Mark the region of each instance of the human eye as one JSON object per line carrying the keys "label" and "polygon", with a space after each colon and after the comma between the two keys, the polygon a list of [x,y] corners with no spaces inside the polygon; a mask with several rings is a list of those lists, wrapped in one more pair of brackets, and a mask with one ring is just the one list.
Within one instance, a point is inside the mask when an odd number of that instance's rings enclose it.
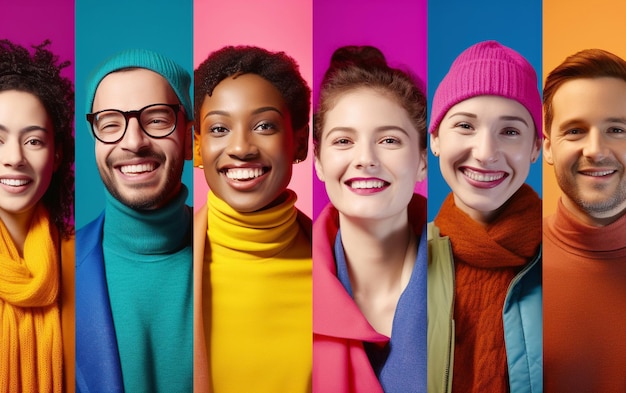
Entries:
{"label": "human eye", "polygon": [[256,131],[269,134],[277,131],[278,129],[277,125],[275,123],[269,122],[262,122],[260,123],[254,127],[254,131]]}
{"label": "human eye", "polygon": [[345,137],[338,137],[334,139],[333,139],[331,143],[332,145],[341,147],[348,146],[352,144],[352,142],[349,138]]}
{"label": "human eye", "polygon": [[620,127],[610,127],[608,130],[609,133],[614,134],[625,134],[626,132],[624,128]]}
{"label": "human eye", "polygon": [[175,122],[175,117],[173,112],[169,108],[163,109],[159,108],[155,108],[155,109],[148,111],[142,113],[141,117],[144,127],[156,130],[159,129],[170,129]]}
{"label": "human eye", "polygon": [[471,133],[474,129],[472,124],[468,122],[463,121],[455,123],[453,128],[455,129],[462,134],[467,134]]}
{"label": "human eye", "polygon": [[31,137],[26,140],[25,139],[24,145],[31,148],[37,148],[44,147],[46,144],[44,140],[40,138],[36,137]]}
{"label": "human eye", "polygon": [[399,138],[388,136],[389,137],[385,137],[380,140],[379,143],[384,144],[396,145],[400,145],[401,144],[401,140]]}
{"label": "human eye", "polygon": [[214,136],[219,137],[226,135],[229,131],[225,126],[221,125],[216,125],[209,127],[209,129],[208,130],[210,134]]}
{"label": "human eye", "polygon": [[502,130],[502,134],[508,136],[516,136],[521,135],[520,131],[514,128],[505,128]]}

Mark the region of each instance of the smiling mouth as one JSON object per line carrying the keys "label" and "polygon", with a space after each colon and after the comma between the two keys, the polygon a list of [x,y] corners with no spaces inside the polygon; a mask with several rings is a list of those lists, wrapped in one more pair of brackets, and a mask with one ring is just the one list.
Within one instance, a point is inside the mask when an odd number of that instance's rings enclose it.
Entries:
{"label": "smiling mouth", "polygon": [[0,183],[8,186],[17,187],[23,186],[32,182],[32,180],[20,179],[0,179]]}
{"label": "smiling mouth", "polygon": [[153,172],[156,168],[156,163],[144,163],[146,164],[128,165],[124,165],[119,168],[121,172],[126,175],[136,175],[148,172]]}
{"label": "smiling mouth", "polygon": [[602,171],[581,171],[580,173],[586,176],[599,177],[610,175],[616,172],[615,170],[606,170]]}
{"label": "smiling mouth", "polygon": [[232,168],[230,169],[226,169],[222,171],[228,179],[232,180],[241,181],[245,181],[255,179],[263,175],[268,172],[268,168]]}
{"label": "smiling mouth", "polygon": [[483,173],[471,170],[467,168],[462,169],[463,174],[472,180],[480,182],[493,182],[501,179],[508,175],[505,172]]}
{"label": "smiling mouth", "polygon": [[379,189],[385,187],[388,183],[385,182],[381,180],[356,180],[349,183],[349,186],[354,189]]}

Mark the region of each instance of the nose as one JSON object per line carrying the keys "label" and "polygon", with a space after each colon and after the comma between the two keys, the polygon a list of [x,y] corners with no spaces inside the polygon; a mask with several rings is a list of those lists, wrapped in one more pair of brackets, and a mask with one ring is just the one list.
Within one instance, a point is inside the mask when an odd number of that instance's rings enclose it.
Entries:
{"label": "nose", "polygon": [[149,144],[149,140],[150,138],[141,128],[137,118],[129,118],[126,131],[122,139],[119,144],[122,149],[131,151],[135,152],[139,151]]}
{"label": "nose", "polygon": [[495,134],[487,130],[480,130],[477,134],[473,141],[474,145],[473,150],[473,157],[478,161],[486,164],[495,162],[498,160],[499,152],[499,145]]}
{"label": "nose", "polygon": [[254,142],[254,138],[253,134],[244,128],[232,129],[229,136],[228,145],[226,149],[226,153],[233,158],[244,161],[256,158],[259,152],[258,148]]}
{"label": "nose", "polygon": [[1,148],[0,153],[0,160],[3,166],[19,168],[25,165],[25,159],[22,148],[22,145],[17,141],[8,140],[4,144],[0,145]]}
{"label": "nose", "polygon": [[605,158],[608,154],[608,146],[607,141],[605,141],[603,133],[598,129],[594,128],[589,131],[587,138],[585,138],[585,143],[583,147],[582,154],[593,161],[600,161]]}
{"label": "nose", "polygon": [[375,145],[367,143],[364,143],[355,145],[356,155],[356,161],[355,161],[357,168],[366,168],[377,167],[379,163],[378,157],[376,152]]}

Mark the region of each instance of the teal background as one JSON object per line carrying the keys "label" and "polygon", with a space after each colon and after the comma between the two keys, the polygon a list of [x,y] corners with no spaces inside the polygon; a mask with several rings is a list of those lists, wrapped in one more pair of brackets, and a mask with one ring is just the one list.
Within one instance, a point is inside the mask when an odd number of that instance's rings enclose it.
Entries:
{"label": "teal background", "polygon": [[[98,216],[104,207],[104,187],[95,163],[94,140],[85,117],[87,112],[86,103],[85,85],[88,75],[103,61],[110,56],[122,50],[130,48],[143,48],[156,51],[171,58],[193,74],[193,5],[191,1],[164,0],[136,0],[132,1],[116,0],[82,0],[76,2],[75,15],[75,41],[76,125],[76,196],[75,215],[76,229],[80,228]],[[187,204],[192,205],[193,197],[192,162],[188,160],[185,164],[182,181],[190,190]],[[190,93],[193,100],[193,89]]]}
{"label": "teal background", "polygon": [[[542,92],[542,4],[540,0],[533,0],[509,2],[494,0],[467,1],[463,0],[428,1],[428,92],[429,114],[434,93],[440,82],[448,71],[455,58],[464,50],[477,42],[493,39],[517,51],[527,59],[534,67],[538,77],[538,90]],[[428,218],[431,222],[438,212],[443,200],[451,191],[441,175],[438,158],[434,157],[429,149],[428,166]],[[541,158],[533,164],[526,182],[541,196],[542,185]]]}

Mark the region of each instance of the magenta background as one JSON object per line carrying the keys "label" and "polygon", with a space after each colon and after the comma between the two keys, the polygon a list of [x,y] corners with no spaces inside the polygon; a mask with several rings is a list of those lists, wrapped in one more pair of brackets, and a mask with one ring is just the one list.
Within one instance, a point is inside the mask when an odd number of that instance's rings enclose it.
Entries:
{"label": "magenta background", "polygon": [[[427,67],[427,0],[374,0],[370,1],[350,0],[339,1],[333,0],[314,0],[313,27],[314,31],[313,44],[314,63],[313,64],[314,96],[313,107],[317,105],[317,93],[319,85],[328,66],[331,55],[336,48],[345,45],[372,45],[382,50],[391,66],[410,70],[421,79],[426,95]],[[324,206],[329,202],[324,185],[313,174],[313,219],[315,219]],[[416,186],[416,192],[427,196],[427,179]]]}
{"label": "magenta background", "polygon": [[[298,62],[302,76],[312,87],[312,0],[276,0],[269,2],[242,0],[194,0],[194,69],[207,58],[210,53],[227,45],[254,45],[273,51],[283,51]],[[298,194],[297,207],[310,217],[312,210],[312,195],[311,191],[313,154],[310,147],[307,159],[294,167],[293,176],[289,187]],[[194,167],[194,206],[196,210],[205,204],[208,187],[202,170]]]}
{"label": "magenta background", "polygon": [[[59,62],[70,61],[70,65],[61,71],[61,75],[75,82],[75,76],[74,15],[74,0],[57,0],[52,4],[45,0],[25,0],[13,1],[3,0],[0,9],[0,39],[6,39],[30,49],[34,45],[38,45],[48,38],[52,44],[47,48],[60,57]],[[70,223],[74,223],[73,216]]]}
{"label": "magenta background", "polygon": [[60,61],[71,60],[71,65],[62,71],[62,75],[74,81],[74,0],[56,0],[52,2],[44,0],[26,0],[8,1],[3,0],[0,9],[0,37],[29,48],[33,45],[37,45],[50,38],[51,44],[48,49],[59,56]]}

